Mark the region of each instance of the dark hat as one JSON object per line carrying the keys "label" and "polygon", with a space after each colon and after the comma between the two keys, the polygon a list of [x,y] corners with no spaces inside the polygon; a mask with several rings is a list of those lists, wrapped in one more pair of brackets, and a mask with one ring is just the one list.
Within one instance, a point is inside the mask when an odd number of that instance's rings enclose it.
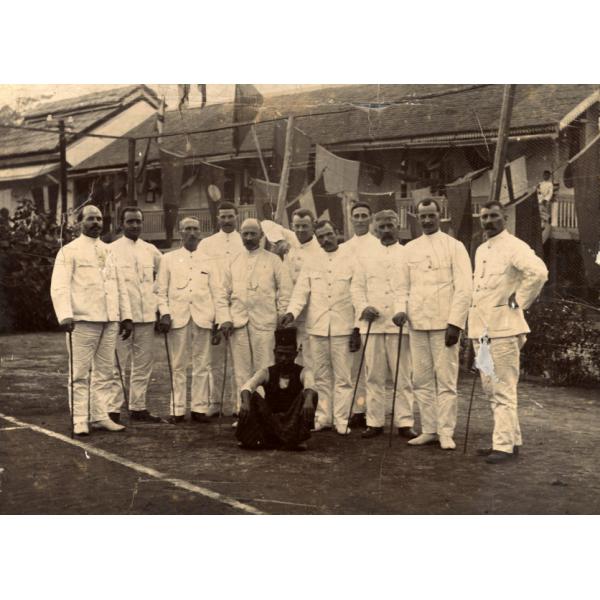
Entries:
{"label": "dark hat", "polygon": [[275,334],[275,347],[284,349],[292,349],[296,350],[297,348],[296,338],[297,334],[297,329],[294,327],[289,327],[287,328],[282,328],[276,329]]}

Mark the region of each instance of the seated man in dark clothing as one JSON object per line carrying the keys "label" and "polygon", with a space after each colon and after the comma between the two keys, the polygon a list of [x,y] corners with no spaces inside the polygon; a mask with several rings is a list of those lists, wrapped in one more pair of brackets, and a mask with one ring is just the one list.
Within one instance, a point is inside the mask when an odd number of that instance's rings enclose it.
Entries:
{"label": "seated man in dark clothing", "polygon": [[310,374],[305,374],[303,367],[294,363],[297,354],[296,337],[296,328],[290,328],[275,330],[275,364],[269,368],[260,370],[243,385],[241,392],[241,409],[236,434],[240,447],[247,449],[273,449],[306,450],[305,442],[310,436],[310,430],[313,425],[317,397]]}

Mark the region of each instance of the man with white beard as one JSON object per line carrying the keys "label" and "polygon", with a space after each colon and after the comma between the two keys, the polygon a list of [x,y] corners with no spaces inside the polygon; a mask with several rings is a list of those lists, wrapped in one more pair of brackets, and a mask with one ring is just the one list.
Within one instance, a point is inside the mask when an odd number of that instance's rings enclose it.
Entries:
{"label": "man with white beard", "polygon": [[[392,210],[382,210],[374,216],[380,242],[379,248],[367,257],[362,257],[357,260],[351,288],[353,303],[361,328],[361,334],[365,334],[370,322],[371,326],[368,343],[365,350],[367,408],[366,415],[367,429],[362,433],[362,438],[373,438],[384,432],[386,400],[386,383],[388,376],[395,377],[398,348],[398,328],[392,320],[394,313],[394,291],[401,263],[405,260],[405,249],[398,241],[398,215]],[[414,423],[411,375],[411,363],[408,328],[403,330],[396,397],[392,426],[398,427],[399,436],[409,439],[418,437],[412,428]]]}
{"label": "man with white beard", "polygon": [[241,235],[244,248],[232,261],[222,278],[224,291],[230,306],[231,320],[222,323],[220,328],[226,339],[231,339],[232,360],[235,371],[236,402],[235,413],[239,413],[240,393],[243,385],[259,370],[268,368],[273,362],[274,333],[279,319],[284,313],[291,294],[292,286],[287,270],[278,256],[261,248],[260,244],[263,234],[260,224],[257,219],[246,219],[241,228]]}

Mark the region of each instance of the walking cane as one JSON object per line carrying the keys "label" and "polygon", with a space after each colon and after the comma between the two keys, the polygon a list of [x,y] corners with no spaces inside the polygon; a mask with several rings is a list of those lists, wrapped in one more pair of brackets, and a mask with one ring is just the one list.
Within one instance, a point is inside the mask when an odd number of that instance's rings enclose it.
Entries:
{"label": "walking cane", "polygon": [[227,370],[228,362],[228,357],[229,341],[226,337],[225,342],[225,353],[223,371],[223,377],[221,394],[219,411],[218,428],[220,433],[223,413],[223,408],[225,391]]}
{"label": "walking cane", "polygon": [[119,373],[120,380],[125,401],[127,410],[129,413],[129,399],[128,392],[125,385],[123,374],[118,355],[118,353],[115,349],[115,355],[117,368]]}
{"label": "walking cane", "polygon": [[71,410],[71,439],[75,438],[74,437],[74,429],[75,425],[74,416],[74,384],[73,379],[74,375],[73,358],[72,332],[68,331],[69,357],[70,382]]}
{"label": "walking cane", "polygon": [[168,343],[167,333],[165,331],[164,336],[165,346],[167,358],[168,368],[170,377],[171,395],[171,413],[175,418],[174,390],[174,384],[173,373]]}
{"label": "walking cane", "polygon": [[90,367],[88,373],[88,423],[92,422],[91,421],[91,384],[92,372],[92,367]]}
{"label": "walking cane", "polygon": [[393,432],[394,428],[395,408],[397,387],[398,380],[400,360],[402,344],[403,324],[399,326],[398,341],[398,345],[395,374],[393,392],[392,411],[392,415],[390,427],[389,444],[390,449],[392,445]]}
{"label": "walking cane", "polygon": [[346,435],[348,432],[349,426],[349,422],[352,416],[352,412],[357,392],[361,374],[365,355],[367,345],[372,324],[372,321],[369,321],[368,324],[364,346],[363,347],[357,375],[357,379],[354,388],[351,405],[346,427]]}
{"label": "walking cane", "polygon": [[463,454],[466,454],[468,437],[469,431],[471,412],[474,395],[475,387],[477,380],[479,376],[479,373],[476,367],[474,367],[474,371],[475,369],[473,380],[469,403],[467,419],[465,435],[464,443]]}

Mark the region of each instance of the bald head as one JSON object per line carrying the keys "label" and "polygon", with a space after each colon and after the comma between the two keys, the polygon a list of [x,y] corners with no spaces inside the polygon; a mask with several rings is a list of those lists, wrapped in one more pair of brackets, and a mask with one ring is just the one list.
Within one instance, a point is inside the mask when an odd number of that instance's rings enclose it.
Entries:
{"label": "bald head", "polygon": [[262,227],[257,219],[251,218],[244,220],[240,229],[242,240],[245,247],[249,252],[255,250],[259,247],[260,241],[263,235]]}
{"label": "bald head", "polygon": [[98,238],[102,232],[103,220],[102,214],[98,207],[91,205],[86,205],[79,214],[79,220],[81,223],[81,229],[83,234],[89,237]]}

